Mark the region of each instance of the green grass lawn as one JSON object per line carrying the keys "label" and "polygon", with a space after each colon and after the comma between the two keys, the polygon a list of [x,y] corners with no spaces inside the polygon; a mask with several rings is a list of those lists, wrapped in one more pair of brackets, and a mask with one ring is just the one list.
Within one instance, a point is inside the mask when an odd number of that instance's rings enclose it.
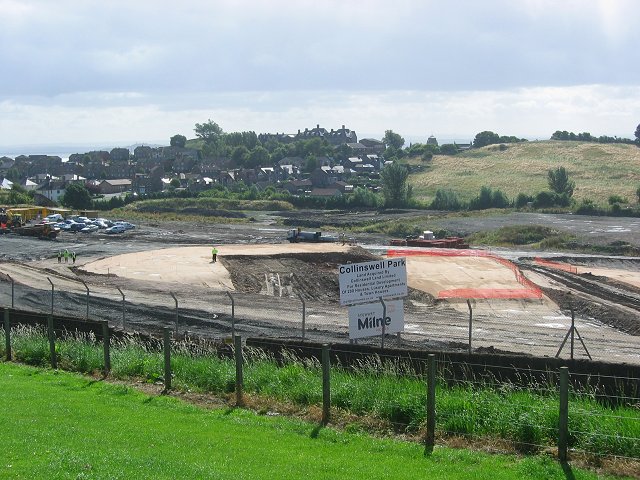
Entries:
{"label": "green grass lawn", "polygon": [[0,462],[0,479],[108,478],[113,479],[169,478],[262,479],[340,479],[415,479],[562,479],[567,478],[586,479],[605,478],[575,469],[566,476],[560,465],[548,457],[537,456],[521,458],[437,447],[432,456],[424,457],[422,448],[417,444],[371,438],[365,435],[348,434],[285,418],[258,415],[249,411],[236,409],[205,410],[169,397],[150,396],[126,387],[101,382],[78,375],[0,362],[0,431],[2,435],[2,454]]}

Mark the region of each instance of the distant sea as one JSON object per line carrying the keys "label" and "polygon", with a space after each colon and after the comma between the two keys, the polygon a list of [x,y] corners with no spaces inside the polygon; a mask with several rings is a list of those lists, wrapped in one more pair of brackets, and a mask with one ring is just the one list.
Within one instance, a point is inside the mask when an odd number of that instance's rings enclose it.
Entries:
{"label": "distant sea", "polygon": [[131,145],[125,145],[121,143],[115,143],[111,145],[80,145],[29,145],[7,146],[0,146],[0,157],[5,156],[15,159],[15,157],[22,155],[43,155],[56,156],[60,157],[63,161],[67,161],[70,155],[77,153],[86,153],[92,151],[110,151],[114,148],[127,148],[132,152],[137,146],[144,145],[154,147],[161,146],[157,143],[142,143]]}

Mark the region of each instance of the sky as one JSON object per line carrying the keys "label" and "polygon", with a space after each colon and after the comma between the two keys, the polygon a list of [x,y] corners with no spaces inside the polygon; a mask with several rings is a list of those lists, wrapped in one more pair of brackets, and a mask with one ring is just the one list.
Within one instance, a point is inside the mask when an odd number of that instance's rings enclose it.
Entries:
{"label": "sky", "polygon": [[180,2],[160,0],[0,0],[0,152],[55,145],[125,146],[135,144],[165,144],[177,133],[193,139],[195,124],[213,120],[225,131],[291,132],[316,126],[354,129],[359,137],[381,138],[389,128],[409,141],[424,141],[431,134],[440,139],[470,140],[483,130],[532,139],[547,139],[557,130],[632,138],[640,119],[640,62],[638,58],[640,11],[636,0],[184,0]]}

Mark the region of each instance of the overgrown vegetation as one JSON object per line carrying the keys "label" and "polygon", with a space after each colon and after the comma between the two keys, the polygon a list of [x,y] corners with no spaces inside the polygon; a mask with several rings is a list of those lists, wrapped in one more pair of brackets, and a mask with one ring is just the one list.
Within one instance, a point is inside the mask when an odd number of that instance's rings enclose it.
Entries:
{"label": "overgrown vegetation", "polygon": [[[443,377],[437,387],[438,429],[441,435],[493,437],[510,441],[517,448],[534,451],[555,444],[558,421],[558,398],[556,390],[550,386],[531,384],[526,390],[511,384],[473,381],[450,387]],[[365,428],[367,416],[386,423],[390,429],[402,432],[415,432],[421,428],[425,420],[425,380],[402,361],[385,361],[373,358],[347,370],[334,366],[331,375],[332,405],[358,416],[361,420],[354,420],[353,428]],[[580,413],[570,415],[570,447],[600,454],[640,458],[640,424],[637,410],[626,406],[608,407],[596,402],[595,392],[583,392],[574,394],[568,411]],[[247,393],[296,404],[302,407],[321,404],[322,396],[321,368],[317,361],[299,359],[291,355],[281,364],[259,350],[248,350],[244,375],[244,388]],[[232,359],[219,357],[214,345],[182,342],[174,345],[172,357],[173,385],[179,389],[217,394],[228,394],[234,391],[235,367]],[[131,337],[113,342],[111,350],[112,374],[116,379],[141,378],[153,383],[163,379],[163,355],[157,348]],[[92,336],[68,336],[57,341],[56,348],[59,367],[73,371],[95,374],[103,369],[102,350]],[[17,327],[12,331],[13,353],[16,360],[32,365],[45,366],[49,361],[49,347],[44,330],[31,327]],[[0,338],[0,354],[4,355],[4,339]]]}

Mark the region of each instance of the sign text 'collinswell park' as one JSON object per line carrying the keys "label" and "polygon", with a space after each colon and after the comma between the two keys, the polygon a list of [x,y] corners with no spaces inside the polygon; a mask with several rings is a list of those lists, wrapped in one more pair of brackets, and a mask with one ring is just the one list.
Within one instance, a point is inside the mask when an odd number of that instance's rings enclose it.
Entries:
{"label": "sign text 'collinswell park'", "polygon": [[348,305],[378,301],[380,297],[385,298],[397,298],[407,296],[406,258],[395,258],[375,261],[341,265],[339,271],[340,305]]}

